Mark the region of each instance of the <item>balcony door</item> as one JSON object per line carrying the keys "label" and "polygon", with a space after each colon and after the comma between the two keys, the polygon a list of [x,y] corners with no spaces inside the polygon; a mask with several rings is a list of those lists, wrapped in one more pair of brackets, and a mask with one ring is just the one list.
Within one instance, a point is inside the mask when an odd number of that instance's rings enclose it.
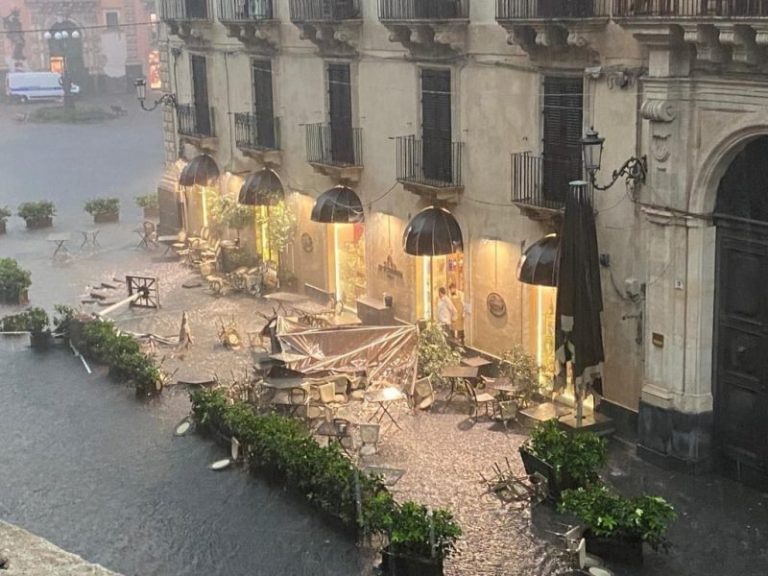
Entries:
{"label": "balcony door", "polygon": [[559,202],[564,200],[570,182],[582,178],[582,163],[581,142],[583,127],[583,81],[581,77],[545,77],[544,83],[543,128],[543,195],[545,200]]}
{"label": "balcony door", "polygon": [[276,141],[273,96],[273,87],[272,68],[270,60],[254,60],[252,64],[253,100],[255,121],[252,125],[257,133],[251,135],[255,143],[262,147],[269,149],[276,149]]}
{"label": "balcony door", "polygon": [[423,174],[426,179],[442,182],[452,182],[452,160],[451,153],[452,131],[451,104],[451,70],[422,69],[421,74],[422,128],[422,139],[423,143],[422,160]]}
{"label": "balcony door", "polygon": [[195,123],[195,133],[202,135],[212,135],[208,93],[207,68],[206,60],[205,56],[192,54],[190,56],[191,66],[192,86]]}
{"label": "balcony door", "polygon": [[328,64],[328,83],[330,130],[330,146],[331,158],[335,163],[355,165],[353,137],[351,80],[350,64]]}

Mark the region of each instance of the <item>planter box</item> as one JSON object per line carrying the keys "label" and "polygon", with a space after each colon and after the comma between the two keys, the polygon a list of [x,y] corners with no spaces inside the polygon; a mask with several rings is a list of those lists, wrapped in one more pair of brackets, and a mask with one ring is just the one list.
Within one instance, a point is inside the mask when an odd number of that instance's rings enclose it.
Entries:
{"label": "planter box", "polygon": [[98,213],[93,215],[94,222],[95,224],[104,223],[115,223],[119,221],[119,212],[115,213]]}
{"label": "planter box", "polygon": [[559,480],[554,470],[550,465],[533,454],[525,444],[518,449],[526,472],[529,475],[537,473],[547,479],[549,495],[549,499],[554,502],[558,501],[562,492],[567,489],[577,488],[579,485],[574,479],[562,474]]}
{"label": "planter box", "polygon": [[152,220],[159,219],[159,207],[155,208],[149,208],[145,207],[143,210],[144,219]]}
{"label": "planter box", "polygon": [[29,303],[28,292],[27,290],[23,290],[15,297],[8,297],[0,295],[0,303],[13,306],[19,305],[20,306],[24,306]]}
{"label": "planter box", "polygon": [[435,559],[433,560],[401,556],[391,553],[386,547],[382,552],[382,562],[381,566],[383,573],[389,576],[443,576],[443,563],[442,559]]}
{"label": "planter box", "polygon": [[40,229],[45,228],[52,227],[53,223],[53,217],[45,217],[47,218],[31,219],[25,221],[27,229]]}
{"label": "planter box", "polygon": [[586,543],[586,548],[587,552],[608,561],[630,565],[641,565],[643,562],[643,541],[639,538],[628,538],[624,536],[595,536],[588,530],[584,535]]}
{"label": "planter box", "polygon": [[4,221],[0,221],[0,235],[5,234],[6,232],[6,222]]}
{"label": "planter box", "polygon": [[30,345],[33,350],[41,351],[45,351],[49,349],[52,340],[51,333],[46,331],[47,332],[35,333],[30,333]]}

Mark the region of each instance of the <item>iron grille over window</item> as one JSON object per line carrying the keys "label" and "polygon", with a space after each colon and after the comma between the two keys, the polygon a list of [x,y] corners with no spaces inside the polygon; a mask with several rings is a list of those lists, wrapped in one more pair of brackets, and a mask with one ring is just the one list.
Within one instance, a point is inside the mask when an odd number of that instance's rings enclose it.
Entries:
{"label": "iron grille over window", "polygon": [[161,18],[167,21],[211,20],[211,12],[208,5],[208,0],[161,0],[160,6]]}
{"label": "iron grille over window", "polygon": [[617,17],[637,17],[656,16],[689,17],[768,17],[768,2],[763,0],[627,0],[614,0],[614,7],[613,14]]}
{"label": "iron grille over window", "polygon": [[361,19],[360,0],[290,0],[290,17],[293,22],[328,22]]}
{"label": "iron grille over window", "polygon": [[200,138],[201,137],[215,137],[215,132],[214,117],[212,108],[204,107],[199,107],[192,104],[182,104],[177,106],[178,131],[180,135]]}
{"label": "iron grille over window", "polygon": [[379,16],[381,21],[392,20],[411,21],[409,20],[438,20],[467,19],[469,15],[469,0],[379,0]]}
{"label": "iron grille over window", "polygon": [[557,77],[549,76],[544,78],[543,119],[543,155],[544,169],[542,175],[542,192],[544,199],[561,202],[569,188],[569,182],[582,178],[582,160],[581,141],[583,130],[583,81],[581,77]]}
{"label": "iron grille over window", "polygon": [[[610,0],[497,0],[497,20],[529,20],[555,18],[568,19],[579,19],[609,16]],[[635,5],[639,0],[627,0]]]}
{"label": "iron grille over window", "polygon": [[237,113],[234,115],[235,123],[235,139],[237,147],[244,150],[278,150],[280,147],[279,128],[279,119],[270,116],[266,117],[261,116],[257,113]]}
{"label": "iron grille over window", "polygon": [[223,22],[235,22],[259,20],[271,20],[274,18],[273,5],[273,0],[218,0],[218,9],[219,19]]}
{"label": "iron grille over window", "polygon": [[512,201],[517,204],[535,208],[543,208],[549,210],[559,210],[563,209],[568,187],[545,191],[545,182],[547,182],[547,173],[562,173],[567,174],[571,167],[568,163],[564,164],[555,160],[533,155],[529,152],[513,154],[511,159],[512,187]]}

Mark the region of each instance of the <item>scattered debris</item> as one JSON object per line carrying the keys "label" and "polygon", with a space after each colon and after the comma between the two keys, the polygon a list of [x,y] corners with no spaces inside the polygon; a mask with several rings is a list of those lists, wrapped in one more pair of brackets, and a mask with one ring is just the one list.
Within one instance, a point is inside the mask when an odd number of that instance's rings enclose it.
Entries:
{"label": "scattered debris", "polygon": [[229,458],[219,460],[211,464],[209,467],[211,470],[218,471],[223,470],[227,468],[232,464],[232,460]]}
{"label": "scattered debris", "polygon": [[192,424],[189,419],[190,418],[185,418],[179,423],[175,429],[174,435],[179,437],[185,435],[191,430]]}
{"label": "scattered debris", "polygon": [[91,291],[89,295],[90,295],[91,298],[98,300],[106,300],[108,296],[99,292],[95,291]]}
{"label": "scattered debris", "polygon": [[178,340],[178,344],[179,348],[183,347],[184,349],[188,349],[190,345],[194,343],[194,342],[189,325],[188,314],[185,310],[182,315],[181,325]]}
{"label": "scattered debris", "polygon": [[118,285],[108,282],[101,282],[101,287],[107,289],[113,290],[117,290],[118,289]]}
{"label": "scattered debris", "polygon": [[506,470],[502,470],[501,466],[495,462],[492,467],[495,475],[488,479],[481,473],[482,482],[488,486],[488,491],[494,493],[503,503],[522,502],[529,502],[536,504],[546,499],[547,495],[547,484],[546,479],[537,474],[526,476],[520,476],[516,475],[508,458],[505,457]]}
{"label": "scattered debris", "polygon": [[182,286],[184,288],[197,288],[202,286],[202,282],[198,280],[194,279],[183,283]]}
{"label": "scattered debris", "polygon": [[226,325],[222,320],[218,333],[219,339],[226,348],[233,350],[239,350],[241,346],[241,339],[233,319]]}

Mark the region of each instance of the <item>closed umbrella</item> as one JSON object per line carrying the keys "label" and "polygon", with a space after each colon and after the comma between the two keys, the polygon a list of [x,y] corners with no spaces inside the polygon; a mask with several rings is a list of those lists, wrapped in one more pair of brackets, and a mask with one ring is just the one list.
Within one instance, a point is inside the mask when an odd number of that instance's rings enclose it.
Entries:
{"label": "closed umbrella", "polygon": [[362,204],[360,199],[356,192],[348,187],[339,185],[327,191],[319,196],[316,201],[311,214],[311,220],[316,222],[333,224],[336,223],[340,224],[359,223],[364,222],[364,213]]}
{"label": "closed umbrella", "polygon": [[587,390],[602,395],[602,370],[604,358],[601,323],[601,313],[603,308],[595,220],[591,197],[585,182],[572,182],[565,204],[565,211],[560,238],[560,246],[558,268],[558,289],[556,309],[556,355],[560,384],[564,386],[567,363],[571,364],[577,404],[577,425],[581,424],[583,409],[583,398]]}

